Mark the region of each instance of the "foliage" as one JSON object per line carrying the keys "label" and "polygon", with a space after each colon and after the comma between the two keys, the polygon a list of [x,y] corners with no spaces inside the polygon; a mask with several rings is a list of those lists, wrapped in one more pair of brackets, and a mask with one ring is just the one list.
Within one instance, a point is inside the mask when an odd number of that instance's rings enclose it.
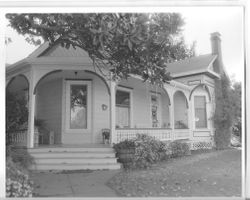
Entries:
{"label": "foliage", "polygon": [[233,109],[233,119],[234,117],[233,124],[233,133],[241,138],[242,132],[241,116],[242,108],[241,103],[242,89],[241,82],[234,82],[232,85],[231,93],[230,94],[230,98],[232,103]]}
{"label": "foliage", "polygon": [[188,144],[184,142],[180,141],[172,141],[174,142],[170,143],[171,155],[171,157],[178,157],[186,155],[190,155],[191,151],[190,153],[190,148]]}
{"label": "foliage", "polygon": [[7,89],[6,94],[6,129],[7,133],[11,131],[23,128],[23,126],[28,120],[28,110],[26,106],[26,101],[24,97],[20,95],[14,93],[10,93]]}
{"label": "foliage", "polygon": [[215,101],[216,107],[213,119],[214,119],[214,125],[216,130],[214,140],[215,138],[215,144],[217,149],[224,149],[229,147],[231,136],[231,128],[233,123],[234,109],[230,97],[230,84],[229,80],[225,74],[222,74],[220,80],[216,80],[215,83]]}
{"label": "foliage", "polygon": [[29,177],[27,171],[26,171],[20,166],[13,162],[10,157],[7,157],[6,170],[6,197],[32,197],[33,185],[32,181],[29,180]]}
{"label": "foliage", "polygon": [[133,140],[129,140],[127,139],[125,140],[120,142],[116,144],[115,143],[113,147],[117,153],[119,150],[126,149],[135,148],[135,144]]}
{"label": "foliage", "polygon": [[34,158],[28,153],[27,148],[23,147],[15,147],[8,145],[6,148],[6,155],[7,157],[11,157],[12,161],[18,165],[25,169],[28,169],[29,166],[34,163]]}
{"label": "foliage", "polygon": [[139,75],[144,79],[156,84],[160,84],[170,81],[171,77],[167,70],[167,63],[193,56],[195,44],[190,48],[186,45],[181,33],[184,22],[180,14],[176,13],[104,13],[72,14],[68,13],[52,14],[7,14],[6,17],[9,20],[10,26],[20,34],[25,35],[27,40],[34,44],[40,44],[40,38],[53,44],[61,44],[62,47],[69,48],[80,48],[86,51],[99,71],[104,75],[106,75],[104,68],[113,74],[112,79],[128,78],[132,74]]}
{"label": "foliage", "polygon": [[145,134],[137,134],[136,138],[134,139],[135,147],[135,154],[133,163],[136,168],[145,168],[149,167],[154,163],[155,163],[160,160],[161,157],[160,156],[159,150],[162,149],[161,141],[157,140],[152,137]]}
{"label": "foliage", "polygon": [[[145,134],[137,134],[136,138],[130,140],[126,140],[124,141],[114,145],[114,148],[118,154],[119,160],[123,163],[125,168],[147,168],[160,161],[168,159],[171,157],[175,157],[179,156],[188,155],[190,154],[190,149],[187,143],[177,141],[173,142],[163,142]],[[121,158],[120,151],[124,149],[128,149],[130,148],[134,148],[134,155],[129,158],[130,159],[126,158],[127,159]],[[131,152],[128,153],[131,155]],[[126,163],[126,162],[130,162],[131,163]]]}

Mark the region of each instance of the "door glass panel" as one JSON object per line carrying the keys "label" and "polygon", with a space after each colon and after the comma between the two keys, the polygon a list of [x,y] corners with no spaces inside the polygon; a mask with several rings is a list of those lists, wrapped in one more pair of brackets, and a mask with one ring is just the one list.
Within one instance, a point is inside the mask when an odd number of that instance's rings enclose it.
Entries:
{"label": "door glass panel", "polygon": [[71,85],[70,88],[70,129],[86,129],[87,127],[87,85]]}

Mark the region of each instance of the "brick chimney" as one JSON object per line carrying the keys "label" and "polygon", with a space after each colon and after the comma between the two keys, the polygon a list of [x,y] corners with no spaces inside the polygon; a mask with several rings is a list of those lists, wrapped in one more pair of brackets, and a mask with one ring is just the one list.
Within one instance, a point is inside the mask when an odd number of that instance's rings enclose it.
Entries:
{"label": "brick chimney", "polygon": [[214,71],[220,74],[222,74],[224,72],[223,68],[224,70],[222,58],[221,45],[221,41],[220,36],[221,36],[219,32],[213,32],[215,33],[211,33],[211,45],[212,53],[213,55],[217,55],[217,59],[215,61],[213,65],[214,69]]}

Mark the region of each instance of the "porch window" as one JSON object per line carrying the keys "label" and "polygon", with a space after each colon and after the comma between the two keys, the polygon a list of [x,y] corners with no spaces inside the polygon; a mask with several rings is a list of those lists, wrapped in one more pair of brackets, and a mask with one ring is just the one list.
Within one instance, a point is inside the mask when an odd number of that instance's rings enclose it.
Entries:
{"label": "porch window", "polygon": [[73,85],[73,83],[70,87],[71,106],[70,113],[70,129],[86,129],[87,127],[87,85]]}
{"label": "porch window", "polygon": [[207,128],[207,121],[206,104],[206,100],[205,96],[195,96],[194,99],[195,115],[195,124],[196,128]]}
{"label": "porch window", "polygon": [[116,93],[116,127],[118,128],[129,127],[130,125],[130,93],[126,91],[121,90],[117,90]]}

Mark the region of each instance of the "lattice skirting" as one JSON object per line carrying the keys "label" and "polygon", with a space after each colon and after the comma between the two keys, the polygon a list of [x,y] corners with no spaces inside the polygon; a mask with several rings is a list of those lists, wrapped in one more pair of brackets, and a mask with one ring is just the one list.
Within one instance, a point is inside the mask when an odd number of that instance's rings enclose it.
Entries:
{"label": "lattice skirting", "polygon": [[191,148],[192,150],[205,149],[213,149],[211,148],[215,145],[213,145],[213,141],[195,141],[191,142]]}

